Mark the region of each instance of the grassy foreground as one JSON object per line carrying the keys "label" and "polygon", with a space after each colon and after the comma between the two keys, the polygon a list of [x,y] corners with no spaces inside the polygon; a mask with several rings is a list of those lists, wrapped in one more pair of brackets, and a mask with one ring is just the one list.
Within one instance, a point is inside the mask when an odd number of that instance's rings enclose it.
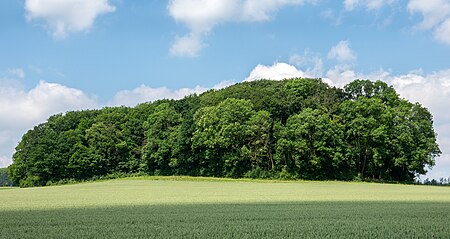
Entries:
{"label": "grassy foreground", "polygon": [[450,228],[448,224],[450,217],[450,187],[445,187],[360,183],[328,182],[289,182],[230,180],[218,180],[169,177],[113,180],[109,181],[39,188],[0,190],[0,238],[288,238],[322,238],[326,237],[339,238],[355,237],[360,238],[450,238]]}

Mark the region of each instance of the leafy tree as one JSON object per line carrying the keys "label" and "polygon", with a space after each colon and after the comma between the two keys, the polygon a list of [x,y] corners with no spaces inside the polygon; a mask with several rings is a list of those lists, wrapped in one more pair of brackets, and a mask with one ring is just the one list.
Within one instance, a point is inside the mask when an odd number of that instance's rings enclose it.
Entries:
{"label": "leafy tree", "polygon": [[280,138],[277,146],[278,160],[285,161],[290,170],[304,178],[323,179],[348,179],[348,170],[353,165],[344,159],[345,152],[343,132],[343,127],[340,122],[329,115],[318,110],[307,108],[298,114],[291,116],[288,120],[286,126],[282,129]]}
{"label": "leafy tree", "polygon": [[230,98],[225,100],[216,106],[206,107],[202,108],[195,114],[194,119],[196,127],[196,131],[194,132],[192,141],[193,149],[204,155],[206,160],[207,173],[216,176],[240,176],[247,171],[249,167],[248,162],[242,155],[242,150],[246,151],[249,149],[243,147],[245,146],[249,127],[248,124],[250,119],[255,112],[250,101],[246,100],[241,100]]}
{"label": "leafy tree", "polygon": [[272,142],[273,134],[272,130],[273,122],[270,113],[263,110],[259,111],[252,115],[248,122],[247,133],[248,140],[248,144],[243,146],[244,154],[247,158],[248,157],[251,163],[251,168],[259,168],[268,170],[272,170],[275,166],[273,156]]}
{"label": "leafy tree", "polygon": [[165,174],[170,174],[174,168],[178,167],[178,161],[177,157],[179,153],[176,145],[178,137],[180,133],[181,115],[168,103],[162,103],[157,107],[153,113],[149,115],[147,120],[144,125],[144,129],[146,129],[146,143],[143,148],[144,161],[146,162],[146,170],[151,173],[158,172]]}

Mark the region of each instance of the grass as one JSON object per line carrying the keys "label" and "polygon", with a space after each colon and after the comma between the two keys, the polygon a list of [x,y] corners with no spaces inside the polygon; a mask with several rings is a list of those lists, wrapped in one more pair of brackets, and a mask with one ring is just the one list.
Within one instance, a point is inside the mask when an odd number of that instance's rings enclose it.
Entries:
{"label": "grass", "polygon": [[194,238],[322,238],[326,237],[339,238],[450,238],[450,228],[448,224],[450,217],[450,188],[425,186],[364,183],[326,182],[290,182],[259,180],[241,180],[177,177],[143,177],[89,183],[39,188],[31,188],[0,191],[0,216],[2,223],[0,230],[0,238]]}

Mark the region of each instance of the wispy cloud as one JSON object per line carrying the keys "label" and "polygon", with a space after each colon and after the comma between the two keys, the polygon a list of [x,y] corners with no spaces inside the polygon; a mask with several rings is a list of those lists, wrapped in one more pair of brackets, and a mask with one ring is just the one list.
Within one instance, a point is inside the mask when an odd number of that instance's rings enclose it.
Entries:
{"label": "wispy cloud", "polygon": [[346,62],[355,61],[357,58],[356,53],[350,48],[350,44],[349,41],[340,41],[339,43],[331,48],[327,56],[330,59],[334,59],[339,61],[340,62]]}
{"label": "wispy cloud", "polygon": [[204,46],[204,37],[216,26],[228,22],[258,22],[270,20],[277,11],[282,8],[291,5],[301,5],[307,3],[314,3],[316,0],[225,0],[171,0],[167,7],[170,15],[178,22],[187,26],[190,32],[184,36],[176,38],[170,51],[173,56],[192,57],[197,56]]}
{"label": "wispy cloud", "polygon": [[410,0],[407,7],[410,13],[413,14],[418,13],[422,15],[423,19],[419,24],[415,26],[415,30],[432,30],[434,33],[434,38],[438,41],[450,45],[450,1],[446,0],[431,0],[427,1],[419,0]]}
{"label": "wispy cloud", "polygon": [[357,8],[362,7],[368,10],[377,10],[383,7],[384,6],[391,5],[399,0],[344,0],[344,7],[347,11],[351,11]]}

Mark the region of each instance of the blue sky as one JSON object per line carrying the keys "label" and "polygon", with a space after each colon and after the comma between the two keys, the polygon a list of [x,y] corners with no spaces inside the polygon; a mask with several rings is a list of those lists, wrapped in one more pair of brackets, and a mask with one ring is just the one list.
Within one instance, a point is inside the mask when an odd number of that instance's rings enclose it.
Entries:
{"label": "blue sky", "polygon": [[285,77],[320,77],[331,85],[342,86],[356,78],[380,79],[395,87],[402,97],[419,102],[428,107],[435,117],[435,126],[443,154],[437,161],[437,166],[426,176],[435,177],[450,177],[450,125],[449,103],[450,99],[450,4],[450,0],[242,0],[155,0],[143,1],[121,0],[7,0],[0,3],[0,166],[8,166],[15,146],[24,132],[54,113],[80,109],[119,105],[132,105],[161,98],[180,98],[189,93],[199,93],[211,88],[220,88],[233,83],[261,78],[279,79]]}

